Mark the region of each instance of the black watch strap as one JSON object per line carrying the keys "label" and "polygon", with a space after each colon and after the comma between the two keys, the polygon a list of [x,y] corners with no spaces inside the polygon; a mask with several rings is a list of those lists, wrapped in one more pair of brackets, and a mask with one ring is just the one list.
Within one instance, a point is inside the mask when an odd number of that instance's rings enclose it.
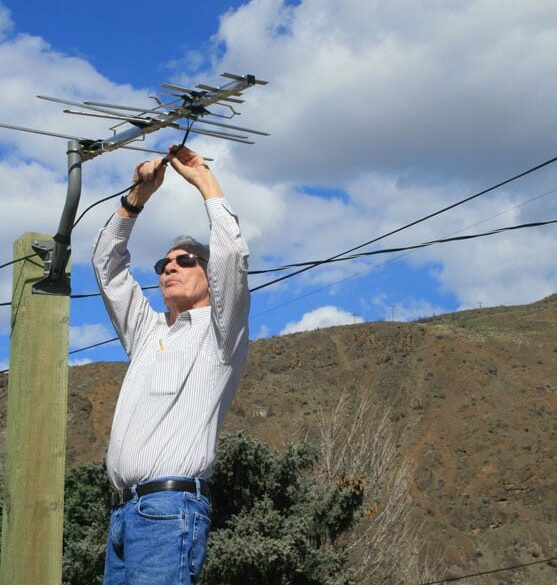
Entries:
{"label": "black watch strap", "polygon": [[137,206],[132,204],[127,200],[127,196],[125,195],[121,197],[121,203],[122,207],[128,211],[128,212],[138,214],[143,210],[144,206]]}

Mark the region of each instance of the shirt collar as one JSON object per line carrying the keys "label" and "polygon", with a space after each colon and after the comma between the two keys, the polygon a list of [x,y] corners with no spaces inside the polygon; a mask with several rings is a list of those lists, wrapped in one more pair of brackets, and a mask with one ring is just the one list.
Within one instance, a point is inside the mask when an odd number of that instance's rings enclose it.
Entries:
{"label": "shirt collar", "polygon": [[[192,325],[192,326],[202,321],[205,321],[207,317],[211,311],[211,306],[209,306],[188,310],[181,313],[176,320],[174,324],[175,325],[178,323],[188,323]],[[169,313],[168,312],[164,314],[166,323],[168,326],[169,322],[168,317]]]}

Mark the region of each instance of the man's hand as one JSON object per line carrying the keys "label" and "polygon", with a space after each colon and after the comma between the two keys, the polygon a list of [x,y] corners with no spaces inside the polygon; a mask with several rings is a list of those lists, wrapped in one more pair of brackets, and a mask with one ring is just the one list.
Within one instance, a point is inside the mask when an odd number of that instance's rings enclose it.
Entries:
{"label": "man's hand", "polygon": [[[134,172],[133,179],[133,184],[138,183],[130,191],[127,196],[128,202],[133,205],[140,206],[145,205],[150,198],[163,182],[165,171],[165,166],[161,157],[138,164]],[[136,215],[120,207],[118,211],[119,215],[123,217],[134,217]]]}
{"label": "man's hand", "polygon": [[222,191],[216,179],[202,157],[188,148],[174,145],[169,148],[168,160],[174,169],[187,181],[198,189],[204,199],[213,198],[223,198]]}

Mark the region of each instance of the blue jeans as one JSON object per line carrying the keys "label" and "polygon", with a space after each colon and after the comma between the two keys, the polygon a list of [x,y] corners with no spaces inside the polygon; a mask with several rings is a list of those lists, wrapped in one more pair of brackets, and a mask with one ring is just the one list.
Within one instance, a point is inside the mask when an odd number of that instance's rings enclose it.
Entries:
{"label": "blue jeans", "polygon": [[198,580],[205,556],[206,541],[211,525],[209,517],[210,503],[206,497],[200,494],[173,491],[157,492],[138,497],[133,487],[134,497],[123,505],[112,509],[105,565],[104,585],[194,585]]}

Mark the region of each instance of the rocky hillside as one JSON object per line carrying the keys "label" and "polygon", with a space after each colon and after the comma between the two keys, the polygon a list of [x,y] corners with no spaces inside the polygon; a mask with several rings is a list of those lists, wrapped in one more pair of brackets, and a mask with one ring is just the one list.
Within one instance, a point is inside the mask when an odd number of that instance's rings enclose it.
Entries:
{"label": "rocky hillside", "polygon": [[[442,558],[442,566],[455,574],[534,561],[557,556],[555,444],[556,440],[557,341],[557,294],[531,305],[466,311],[412,323],[382,322],[345,326],[253,342],[243,381],[226,424],[225,432],[242,429],[277,448],[305,437],[317,441],[317,412],[335,407],[343,390],[356,389],[369,397],[378,411],[387,413],[397,439],[398,461],[413,464],[411,504],[416,522],[424,524],[431,551]],[[115,400],[127,364],[99,363],[72,368],[70,378],[68,445],[68,465],[103,459]],[[477,579],[474,583],[557,583],[557,565],[546,564]],[[5,391],[0,398],[2,425],[5,417]],[[0,384],[6,386],[5,375]]]}

